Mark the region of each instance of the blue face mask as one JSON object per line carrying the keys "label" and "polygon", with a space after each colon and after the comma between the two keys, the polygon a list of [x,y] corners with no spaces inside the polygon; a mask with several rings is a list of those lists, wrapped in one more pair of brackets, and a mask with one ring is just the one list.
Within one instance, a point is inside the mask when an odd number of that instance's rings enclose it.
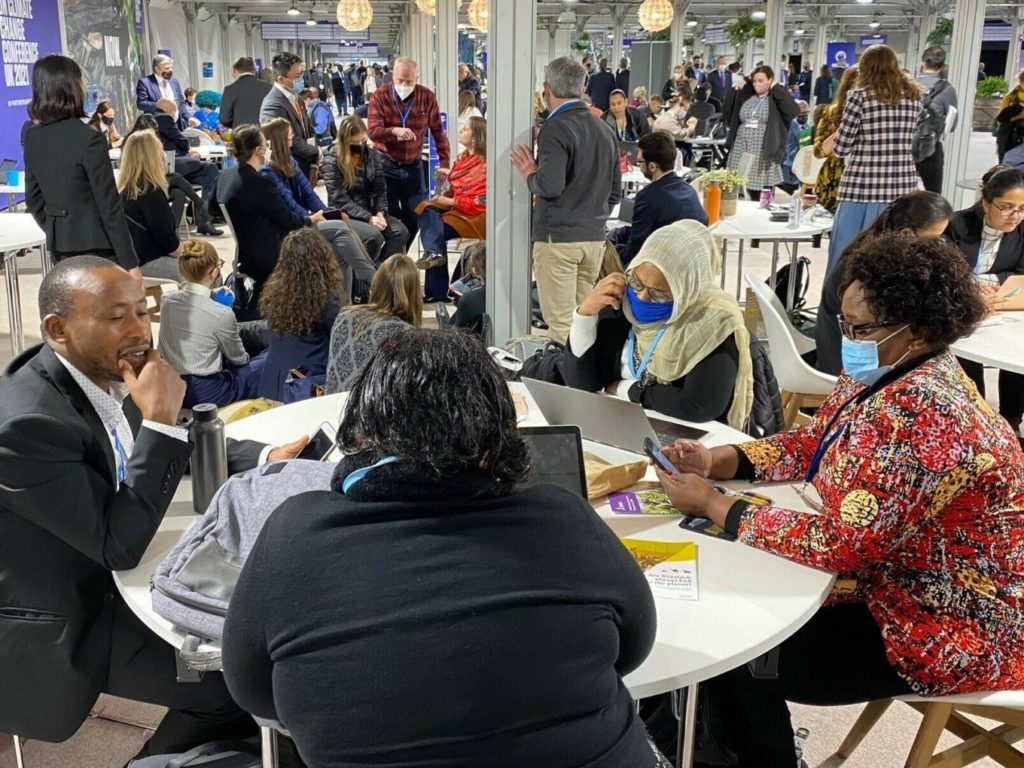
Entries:
{"label": "blue face mask", "polygon": [[[841,340],[841,355],[843,367],[847,374],[856,380],[869,386],[875,383],[885,374],[893,369],[895,365],[879,366],[878,347],[904,330],[907,325],[879,341],[850,339],[844,335]],[[902,361],[906,354],[896,362]]]}
{"label": "blue face mask", "polygon": [[633,316],[637,323],[643,324],[665,322],[672,315],[674,302],[657,302],[641,300],[631,286],[626,287],[626,296]]}
{"label": "blue face mask", "polygon": [[342,484],[342,490],[344,494],[348,494],[349,490],[357,483],[363,479],[371,470],[384,465],[396,462],[399,460],[397,456],[388,456],[369,466],[354,471],[347,475]]}
{"label": "blue face mask", "polygon": [[293,92],[297,94],[304,88],[304,82],[301,77],[297,78],[293,81],[292,88]]}

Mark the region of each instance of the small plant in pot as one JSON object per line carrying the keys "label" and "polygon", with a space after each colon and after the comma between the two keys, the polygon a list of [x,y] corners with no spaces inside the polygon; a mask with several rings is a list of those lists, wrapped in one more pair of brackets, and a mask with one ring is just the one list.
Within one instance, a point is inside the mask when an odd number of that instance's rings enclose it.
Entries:
{"label": "small plant in pot", "polygon": [[746,188],[747,178],[741,174],[735,171],[727,169],[719,169],[706,172],[699,177],[704,191],[711,184],[716,184],[721,188],[722,194],[721,207],[720,211],[722,216],[735,216],[738,197],[741,190]]}

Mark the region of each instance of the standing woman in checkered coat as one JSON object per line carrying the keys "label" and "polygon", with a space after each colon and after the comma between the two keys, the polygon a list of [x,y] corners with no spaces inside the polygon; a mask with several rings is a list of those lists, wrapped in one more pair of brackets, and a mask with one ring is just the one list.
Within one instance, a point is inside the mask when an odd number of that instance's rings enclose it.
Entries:
{"label": "standing woman in checkered coat", "polygon": [[913,134],[920,107],[921,92],[919,86],[903,73],[895,53],[886,45],[872,45],[858,59],[858,85],[848,96],[838,129],[825,143],[833,143],[832,151],[846,162],[838,193],[839,206],[836,212],[829,245],[828,264],[830,269],[845,248],[893,199],[918,189],[918,176],[911,152]]}

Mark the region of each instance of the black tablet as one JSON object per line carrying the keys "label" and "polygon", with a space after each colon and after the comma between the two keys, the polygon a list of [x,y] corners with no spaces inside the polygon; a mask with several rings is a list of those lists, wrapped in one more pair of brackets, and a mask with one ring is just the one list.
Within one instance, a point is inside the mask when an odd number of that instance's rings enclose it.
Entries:
{"label": "black tablet", "polygon": [[533,468],[530,483],[551,483],[571,491],[587,499],[587,490],[585,468],[580,429],[575,426],[545,426],[543,427],[520,427],[520,434],[526,443],[530,452]]}

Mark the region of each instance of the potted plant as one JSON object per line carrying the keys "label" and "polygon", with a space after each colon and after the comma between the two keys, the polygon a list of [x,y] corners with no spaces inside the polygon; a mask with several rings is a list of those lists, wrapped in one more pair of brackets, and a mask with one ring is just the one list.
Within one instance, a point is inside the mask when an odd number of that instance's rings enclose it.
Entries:
{"label": "potted plant", "polygon": [[723,168],[706,172],[699,177],[704,191],[711,184],[716,184],[722,189],[722,196],[720,212],[723,217],[735,215],[739,192],[746,187],[747,180],[745,176],[735,171]]}
{"label": "potted plant", "polygon": [[765,39],[765,21],[755,21],[750,15],[738,17],[737,21],[727,27],[727,32],[731,45],[738,49],[745,45],[749,39]]}
{"label": "potted plant", "polygon": [[1000,98],[1010,90],[1010,86],[1004,78],[996,76],[990,76],[978,82],[976,87],[973,126],[974,130],[986,131],[990,130],[999,111]]}

